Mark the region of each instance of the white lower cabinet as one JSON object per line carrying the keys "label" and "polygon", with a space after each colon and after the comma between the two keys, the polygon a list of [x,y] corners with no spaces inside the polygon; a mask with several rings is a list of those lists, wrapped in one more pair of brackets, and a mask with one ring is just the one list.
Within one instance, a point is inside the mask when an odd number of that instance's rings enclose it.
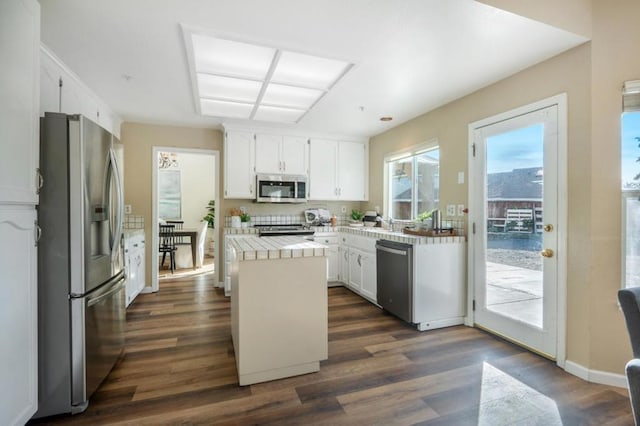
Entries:
{"label": "white lower cabinet", "polygon": [[341,254],[341,281],[347,285],[351,290],[359,294],[377,304],[377,272],[376,268],[375,237],[369,237],[350,235],[340,235],[341,248],[340,246]]}
{"label": "white lower cabinet", "polygon": [[338,233],[334,232],[316,232],[314,236],[315,241],[328,246],[327,265],[327,280],[329,286],[333,285],[340,280],[340,254]]}
{"label": "white lower cabinet", "polygon": [[128,307],[135,298],[142,290],[145,286],[145,238],[143,230],[129,235],[125,234],[125,242],[124,240],[125,254],[126,294],[126,306]]}
{"label": "white lower cabinet", "polygon": [[38,405],[37,320],[37,283],[36,210],[31,206],[0,206],[0,233],[2,240],[0,247],[0,267],[2,274],[0,281],[0,330],[2,330],[2,345],[0,345],[0,395],[0,425],[25,424],[36,411]]}

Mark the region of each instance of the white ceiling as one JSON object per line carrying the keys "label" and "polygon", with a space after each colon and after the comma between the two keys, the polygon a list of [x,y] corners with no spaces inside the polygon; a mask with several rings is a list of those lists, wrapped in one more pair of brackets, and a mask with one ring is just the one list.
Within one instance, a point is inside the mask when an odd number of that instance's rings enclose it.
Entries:
{"label": "white ceiling", "polygon": [[[353,136],[372,136],[532,65],[585,42],[583,37],[470,0],[96,0],[40,0],[42,8],[42,41],[126,121],[217,128],[221,123],[275,125],[199,116],[193,94],[181,25],[200,29],[222,37],[352,62],[356,66],[294,127],[299,130]],[[386,124],[378,119],[383,116],[392,116],[394,120]]]}

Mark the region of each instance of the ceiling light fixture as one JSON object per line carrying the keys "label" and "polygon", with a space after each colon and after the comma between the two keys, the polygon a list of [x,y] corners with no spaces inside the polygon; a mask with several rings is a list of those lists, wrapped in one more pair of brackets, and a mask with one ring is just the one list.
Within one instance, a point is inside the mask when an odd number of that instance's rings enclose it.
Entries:
{"label": "ceiling light fixture", "polygon": [[244,118],[254,120],[297,123],[352,68],[353,63],[279,49],[218,38],[183,27],[185,34],[185,40],[190,57],[190,69],[192,77],[197,108],[202,115],[221,117]]}

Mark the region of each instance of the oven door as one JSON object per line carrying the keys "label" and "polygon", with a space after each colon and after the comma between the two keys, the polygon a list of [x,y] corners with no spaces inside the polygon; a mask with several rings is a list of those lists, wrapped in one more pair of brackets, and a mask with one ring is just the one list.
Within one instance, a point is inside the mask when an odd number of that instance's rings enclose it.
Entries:
{"label": "oven door", "polygon": [[298,180],[284,176],[259,176],[257,178],[257,183],[256,202],[262,202],[285,203],[292,203],[304,201],[298,198]]}

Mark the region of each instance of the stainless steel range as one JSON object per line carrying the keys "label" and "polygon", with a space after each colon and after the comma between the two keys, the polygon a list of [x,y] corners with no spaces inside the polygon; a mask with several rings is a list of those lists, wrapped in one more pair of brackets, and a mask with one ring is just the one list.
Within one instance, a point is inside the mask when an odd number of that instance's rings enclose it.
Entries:
{"label": "stainless steel range", "polygon": [[315,232],[308,227],[301,224],[274,224],[270,225],[254,225],[254,227],[258,229],[260,237],[277,236],[293,235],[300,236],[304,237],[308,239],[312,238]]}

